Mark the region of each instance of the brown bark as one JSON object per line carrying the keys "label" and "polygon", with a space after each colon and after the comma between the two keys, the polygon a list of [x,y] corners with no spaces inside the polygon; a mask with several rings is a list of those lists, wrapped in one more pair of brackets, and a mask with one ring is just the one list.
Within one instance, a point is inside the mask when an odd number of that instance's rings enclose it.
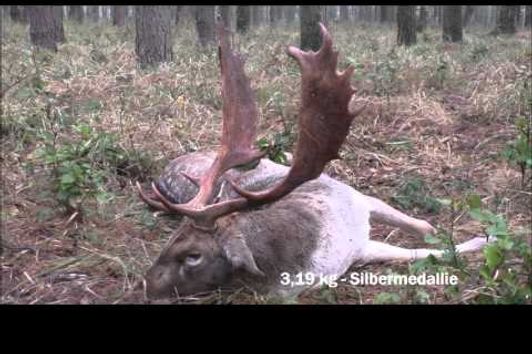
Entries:
{"label": "brown bark", "polygon": [[199,41],[201,46],[206,46],[215,42],[215,6],[197,6],[195,11],[196,27]]}
{"label": "brown bark", "polygon": [[87,16],[90,20],[94,22],[98,22],[99,20],[99,6],[87,6]]}
{"label": "brown bark", "polygon": [[425,30],[428,20],[428,12],[426,6],[420,6],[419,11],[419,15],[416,22],[416,28],[417,32],[421,32]]}
{"label": "brown bark", "polygon": [[465,6],[465,9],[463,19],[463,27],[466,27],[469,23],[473,15],[475,7],[473,6]]}
{"label": "brown bark", "polygon": [[394,18],[393,17],[393,6],[385,5],[387,6],[380,6],[380,22],[383,23],[388,23],[393,22]]}
{"label": "brown bark", "polygon": [[68,13],[69,19],[78,23],[82,23],[83,21],[84,16],[83,7],[81,6],[69,6],[68,8],[69,12]]}
{"label": "brown bark", "polygon": [[135,10],[136,34],[136,53],[141,67],[143,68],[172,60],[171,26],[174,21],[173,14],[171,10],[171,6],[137,6]]}
{"label": "brown bark", "polygon": [[252,21],[251,21],[254,27],[258,27],[262,25],[263,21],[263,11],[262,13],[263,7],[261,6],[251,6],[251,17]]}
{"label": "brown bark", "polygon": [[237,31],[241,33],[244,33],[248,31],[250,24],[251,10],[250,6],[238,6],[237,9],[237,15],[236,13],[237,21]]}
{"label": "brown bark", "polygon": [[322,41],[320,33],[319,23],[321,20],[321,6],[306,6],[300,6],[300,33],[301,41],[300,46],[302,50],[309,50],[317,51],[321,47]]}
{"label": "brown bark", "polygon": [[54,6],[54,14],[53,18],[54,22],[54,28],[53,32],[55,36],[56,42],[61,43],[67,42],[66,41],[66,40],[64,32],[63,21],[64,15],[62,6]]}
{"label": "brown bark", "polygon": [[22,6],[10,6],[9,9],[10,16],[11,20],[15,22],[26,23],[28,22],[27,5],[26,7]]}
{"label": "brown bark", "polygon": [[58,36],[55,31],[56,21],[55,17],[56,15],[56,11],[53,6],[28,6],[28,14],[30,25],[30,39],[33,45],[39,48],[57,51],[57,40]]}
{"label": "brown bark", "polygon": [[283,16],[287,24],[290,24],[294,22],[295,20],[295,16],[297,12],[297,7],[295,6],[284,6],[284,12],[283,10],[284,15]]}
{"label": "brown bark", "polygon": [[227,5],[222,5],[224,6],[220,6],[220,14],[222,22],[226,28],[230,28],[231,26],[231,7]]}
{"label": "brown bark", "polygon": [[114,25],[119,27],[124,26],[126,20],[127,12],[127,7],[125,6],[112,6],[111,9],[112,14],[113,24]]}
{"label": "brown bark", "polygon": [[397,39],[397,44],[400,45],[410,46],[416,43],[416,27],[415,10],[415,6],[398,6],[397,17],[398,32]]}
{"label": "brown bark", "polygon": [[348,22],[349,20],[349,7],[345,5],[340,5],[340,22]]}
{"label": "brown bark", "polygon": [[278,22],[282,19],[282,10],[281,6],[272,6],[274,5],[270,6],[270,23],[273,24],[277,23]]}
{"label": "brown bark", "polygon": [[443,6],[442,23],[442,35],[444,41],[457,42],[461,42],[463,38],[462,19],[462,10],[461,6]]}
{"label": "brown bark", "polygon": [[495,34],[512,34],[516,33],[516,24],[515,26],[517,12],[519,7],[517,6],[498,6],[497,16],[496,21],[496,27],[492,33]]}

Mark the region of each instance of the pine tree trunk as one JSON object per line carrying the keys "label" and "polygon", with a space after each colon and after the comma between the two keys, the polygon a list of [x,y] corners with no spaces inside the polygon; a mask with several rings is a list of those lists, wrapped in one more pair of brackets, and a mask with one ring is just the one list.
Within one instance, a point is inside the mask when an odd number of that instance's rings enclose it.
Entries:
{"label": "pine tree trunk", "polygon": [[202,46],[206,46],[215,42],[215,6],[197,6],[195,11],[196,27],[200,44]]}
{"label": "pine tree trunk", "polygon": [[398,34],[397,37],[397,44],[400,45],[410,46],[416,43],[416,27],[415,10],[415,6],[398,6],[397,15]]}
{"label": "pine tree trunk", "polygon": [[420,6],[419,11],[419,15],[416,22],[416,28],[417,32],[423,32],[425,29],[427,25],[428,19],[428,12],[426,6]]}
{"label": "pine tree trunk", "polygon": [[53,6],[28,6],[28,14],[30,25],[30,39],[33,45],[40,48],[55,51],[57,51],[57,35],[55,31],[56,21],[55,17],[56,15],[56,11]]}
{"label": "pine tree trunk", "polygon": [[497,16],[496,21],[496,27],[492,33],[495,34],[512,34],[516,33],[515,19],[516,15],[516,10],[515,12],[517,6],[498,6]]}
{"label": "pine tree trunk", "polygon": [[466,27],[469,23],[473,15],[475,7],[473,6],[465,6],[465,10],[463,20],[463,27]]}
{"label": "pine tree trunk", "polygon": [[99,6],[87,6],[87,17],[93,22],[98,22],[99,20]]}
{"label": "pine tree trunk", "polygon": [[83,7],[81,6],[69,6],[69,19],[70,19],[78,23],[82,23],[83,21],[84,16]]}
{"label": "pine tree trunk", "polygon": [[340,5],[340,22],[345,23],[349,21],[349,10],[348,6],[344,5]]}
{"label": "pine tree trunk", "polygon": [[173,7],[173,11],[175,22],[176,27],[179,23],[181,15],[182,6],[175,6]]}
{"label": "pine tree trunk", "polygon": [[28,22],[28,19],[27,6],[10,6],[10,17],[13,22],[26,23]]}
{"label": "pine tree trunk", "polygon": [[174,22],[173,13],[170,6],[137,6],[135,9],[136,35],[136,52],[141,68],[143,68],[172,60],[171,26]]}
{"label": "pine tree trunk", "polygon": [[112,13],[113,25],[119,27],[124,26],[126,18],[127,12],[127,7],[125,6],[112,6],[111,11]]}
{"label": "pine tree trunk", "polygon": [[251,13],[252,21],[251,21],[254,27],[258,27],[261,25],[262,25],[263,20],[262,15],[262,10],[263,10],[262,6],[251,6]]}
{"label": "pine tree trunk", "polygon": [[383,23],[389,23],[393,21],[392,13],[393,9],[393,6],[389,6],[387,5],[385,6],[379,6],[380,12],[380,22]]}
{"label": "pine tree trunk", "polygon": [[306,6],[300,6],[300,35],[301,39],[300,46],[302,50],[309,50],[317,51],[321,47],[322,41],[320,32],[319,23],[321,20],[321,6]]}
{"label": "pine tree trunk", "polygon": [[281,17],[283,17],[285,21],[286,24],[290,24],[294,22],[297,11],[297,7],[295,6],[284,6],[281,12],[282,13]]}
{"label": "pine tree trunk", "polygon": [[240,33],[245,33],[248,31],[250,24],[251,10],[250,6],[238,6],[237,8],[236,21],[237,31]]}
{"label": "pine tree trunk", "polygon": [[435,22],[437,25],[441,25],[442,23],[442,6],[435,6],[434,9],[434,16]]}
{"label": "pine tree trunk", "polygon": [[322,11],[322,23],[327,27],[331,26],[330,25],[334,20],[334,6],[323,6],[321,7]]}
{"label": "pine tree trunk", "polygon": [[224,6],[220,6],[220,11],[221,19],[225,27],[229,29],[231,28],[231,7],[227,5],[222,5]]}
{"label": "pine tree trunk", "polygon": [[443,31],[442,36],[444,41],[457,42],[461,42],[463,38],[462,21],[462,10],[461,6],[444,6],[443,9],[442,27]]}
{"label": "pine tree trunk", "polygon": [[282,16],[282,10],[280,6],[270,6],[270,22],[271,24],[275,24],[281,20]]}
{"label": "pine tree trunk", "polygon": [[516,27],[516,32],[517,30],[517,26],[519,26],[519,22],[521,17],[520,12],[520,6],[516,5],[517,6],[512,6],[513,13],[514,27]]}
{"label": "pine tree trunk", "polygon": [[64,16],[63,7],[61,6],[54,6],[54,30],[53,32],[55,35],[56,42],[61,43],[67,42],[66,41],[65,35],[64,33],[63,20]]}

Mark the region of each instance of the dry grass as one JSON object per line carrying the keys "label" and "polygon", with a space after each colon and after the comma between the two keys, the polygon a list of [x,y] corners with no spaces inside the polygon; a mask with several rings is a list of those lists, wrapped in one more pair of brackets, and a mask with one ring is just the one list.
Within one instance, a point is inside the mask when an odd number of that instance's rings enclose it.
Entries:
{"label": "dry grass", "polygon": [[[219,95],[216,51],[196,48],[191,24],[181,27],[174,46],[175,62],[150,71],[137,70],[131,28],[119,30],[108,27],[77,27],[68,23],[66,30],[68,41],[55,56],[32,53],[23,28],[11,25],[2,38],[2,88],[11,87],[2,101],[2,222],[1,295],[3,303],[145,303],[142,276],[179,220],[151,213],[137,197],[131,183],[136,178],[155,176],[170,159],[187,152],[216,146],[218,140],[221,104]],[[477,33],[468,33],[464,45],[442,45],[437,32],[430,30],[415,48],[394,48],[394,32],[386,28],[332,28],[337,47],[341,49],[341,66],[351,62],[358,67],[353,83],[358,88],[358,99],[368,102],[368,108],[356,120],[341,153],[343,159],[330,164],[326,172],[363,192],[392,203],[403,183],[418,177],[429,185],[431,195],[440,198],[456,197],[471,189],[481,196],[484,202],[505,215],[512,229],[531,229],[530,190],[520,185],[520,173],[499,157],[500,150],[515,136],[514,119],[531,112],[523,98],[525,81],[530,87],[531,69],[530,32],[507,39],[491,39]],[[58,205],[52,186],[50,171],[34,151],[42,145],[41,132],[56,132],[58,145],[80,138],[71,126],[85,121],[98,132],[115,132],[119,146],[151,157],[147,175],[108,175],[104,186],[111,199],[104,203],[85,199],[82,215]],[[297,44],[297,33],[292,29],[263,29],[239,40],[240,50],[248,57],[246,66],[259,101],[261,121],[259,137],[271,137],[296,121],[298,102],[298,68],[284,53],[285,44]],[[413,290],[341,286],[335,290],[312,290],[299,297],[299,303],[373,303],[376,295],[383,291],[401,291],[405,302],[416,302]],[[235,293],[215,292],[197,299],[182,299],[188,303],[266,303],[275,302],[244,289]],[[373,238],[406,247],[427,247],[423,241],[378,225],[372,232]],[[429,303],[466,302],[475,292],[475,282],[463,284],[460,297],[449,297],[442,288],[426,289]],[[454,226],[456,240],[463,241],[483,231],[480,225],[464,216]],[[444,208],[438,213],[408,212],[448,229],[452,214]],[[408,273],[408,264],[365,266],[365,271]],[[469,267],[480,265],[481,254],[467,256]]]}

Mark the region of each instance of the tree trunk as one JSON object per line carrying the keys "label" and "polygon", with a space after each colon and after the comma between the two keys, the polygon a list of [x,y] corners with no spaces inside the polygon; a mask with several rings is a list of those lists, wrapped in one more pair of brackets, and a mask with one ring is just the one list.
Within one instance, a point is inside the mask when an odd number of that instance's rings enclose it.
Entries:
{"label": "tree trunk", "polygon": [[[517,5],[512,7],[513,8],[513,12],[514,26],[519,26],[521,16],[520,13],[520,6]],[[517,28],[516,29],[517,31]]]}
{"label": "tree trunk", "polygon": [[270,6],[270,23],[273,24],[277,23],[278,22],[282,19],[282,10],[281,6]]}
{"label": "tree trunk", "polygon": [[237,31],[240,33],[245,33],[248,31],[250,23],[251,11],[251,10],[250,6],[238,6],[237,8],[236,21]]}
{"label": "tree trunk", "polygon": [[98,22],[99,20],[99,6],[87,6],[87,16],[90,20],[94,22]]}
{"label": "tree trunk", "polygon": [[344,5],[340,5],[340,22],[344,23],[349,21],[349,10],[348,6]]}
{"label": "tree trunk", "polygon": [[262,6],[251,6],[251,20],[252,24],[254,27],[258,27],[262,24],[263,20],[262,15],[262,10],[263,10]]}
{"label": "tree trunk", "polygon": [[416,25],[415,10],[415,6],[398,6],[397,17],[398,32],[397,39],[397,44],[400,45],[410,46],[416,43]]}
{"label": "tree trunk", "polygon": [[465,10],[463,18],[463,27],[466,27],[469,23],[473,15],[475,7],[473,6],[465,6]]}
{"label": "tree trunk", "polygon": [[300,6],[300,46],[302,50],[309,50],[317,51],[321,46],[322,42],[319,25],[318,23],[321,21],[321,6],[308,6]]}
{"label": "tree trunk", "polygon": [[427,7],[425,6],[420,6],[419,11],[419,15],[416,22],[416,31],[418,32],[422,32],[425,30],[428,20],[428,14]]}
{"label": "tree trunk", "polygon": [[105,21],[109,19],[110,17],[109,15],[108,17],[108,12],[109,6],[100,6],[101,16],[100,15],[100,20]]}
{"label": "tree trunk", "polygon": [[334,22],[334,15],[335,7],[333,6],[323,6],[321,7],[322,11],[322,22],[326,27],[330,26],[331,23]]}
{"label": "tree trunk", "polygon": [[179,23],[181,15],[182,6],[175,6],[173,7],[173,11],[175,22],[176,27]]}
{"label": "tree trunk", "polygon": [[170,6],[137,6],[135,10],[136,34],[136,52],[141,68],[143,68],[172,60],[171,26],[174,22],[173,13]]}
{"label": "tree trunk", "polygon": [[525,9],[525,27],[532,27],[532,6],[526,6]]}
{"label": "tree trunk", "polygon": [[195,10],[196,27],[200,44],[202,46],[206,46],[215,42],[215,6],[197,6]]}
{"label": "tree trunk", "polygon": [[462,10],[461,6],[443,6],[442,31],[442,36],[444,41],[457,42],[461,42],[463,38],[462,21]]}
{"label": "tree trunk", "polygon": [[228,5],[222,5],[224,6],[220,6],[220,15],[222,22],[226,28],[230,29],[231,27],[231,7]]}
{"label": "tree trunk", "polygon": [[114,25],[119,27],[124,26],[126,18],[127,12],[127,6],[112,6],[111,9],[112,14],[113,24]]}
{"label": "tree trunk", "polygon": [[442,6],[435,6],[434,9],[434,16],[435,24],[439,26],[440,25],[442,24]]}
{"label": "tree trunk", "polygon": [[22,6],[10,6],[10,17],[12,21],[22,23],[26,23],[28,22],[27,5],[26,7]]}
{"label": "tree trunk", "polygon": [[30,25],[30,37],[31,43],[37,47],[54,51],[57,51],[57,35],[55,30],[56,22],[55,15],[56,17],[56,11],[53,6],[28,6],[28,14]]}
{"label": "tree trunk", "polygon": [[67,42],[66,41],[65,35],[64,33],[63,20],[64,16],[63,7],[61,6],[54,6],[54,29],[53,33],[55,34],[56,42],[61,43]]}
{"label": "tree trunk", "polygon": [[495,34],[512,34],[516,33],[515,19],[516,15],[516,9],[519,6],[498,6],[497,16],[496,21],[496,27],[492,33]]}
{"label": "tree trunk", "polygon": [[295,6],[283,6],[282,9],[281,13],[282,13],[281,17],[284,18],[286,24],[290,24],[294,22],[297,11],[297,7]]}
{"label": "tree trunk", "polygon": [[81,6],[70,6],[68,7],[69,11],[69,19],[70,19],[78,23],[82,23],[83,21],[84,16],[83,7]]}
{"label": "tree trunk", "polygon": [[380,14],[380,22],[383,23],[389,23],[393,21],[393,16],[392,18],[393,12],[393,6],[389,6],[388,5],[384,6],[379,6]]}

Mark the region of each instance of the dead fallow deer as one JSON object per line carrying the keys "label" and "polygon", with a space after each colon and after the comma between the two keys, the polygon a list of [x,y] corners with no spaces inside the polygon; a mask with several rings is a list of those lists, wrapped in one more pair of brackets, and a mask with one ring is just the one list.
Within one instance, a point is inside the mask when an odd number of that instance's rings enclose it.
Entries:
{"label": "dead fallow deer", "polygon": [[[402,230],[422,236],[436,231],[428,222],[408,216],[377,199],[361,194],[349,186],[321,173],[329,161],[338,158],[338,152],[348,133],[351,122],[359,112],[350,112],[348,106],[354,92],[350,84],[352,66],[340,73],[336,70],[338,53],[332,50],[332,38],[320,23],[323,43],[318,52],[305,52],[290,46],[287,53],[298,61],[301,72],[302,99],[299,116],[299,134],[291,166],[287,167],[268,160],[254,145],[258,115],[253,92],[244,71],[242,59],[232,51],[223,26],[217,27],[220,41],[219,53],[222,79],[223,123],[221,145],[217,152],[196,152],[179,157],[168,165],[156,183],[152,183],[153,194],[149,195],[137,184],[141,198],[154,208],[184,215],[184,219],[145,276],[148,298],[160,298],[192,295],[220,288],[249,287],[259,292],[279,296],[294,296],[306,287],[283,286],[280,280],[281,274],[313,273],[317,276],[338,277],[345,273],[352,264],[398,260],[416,260],[432,255],[441,256],[444,251],[428,249],[405,249],[369,239],[370,220],[398,227]],[[484,238],[478,237],[457,246],[458,252],[478,250],[487,242]],[[241,167],[254,164],[255,168],[245,170]]]}

